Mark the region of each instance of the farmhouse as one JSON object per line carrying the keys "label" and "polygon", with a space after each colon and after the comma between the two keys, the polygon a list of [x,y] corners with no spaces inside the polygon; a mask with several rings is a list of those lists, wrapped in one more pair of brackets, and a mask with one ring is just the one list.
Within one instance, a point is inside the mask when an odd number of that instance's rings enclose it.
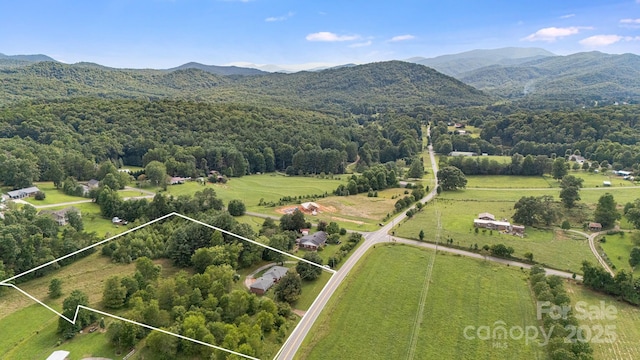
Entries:
{"label": "farmhouse", "polygon": [[276,283],[283,277],[287,274],[288,268],[280,266],[273,266],[253,283],[250,287],[251,292],[259,295],[263,295]]}
{"label": "farmhouse", "polygon": [[67,214],[70,212],[75,212],[79,215],[81,215],[81,211],[74,207],[68,207],[63,209],[55,211],[51,210],[43,210],[38,213],[40,215],[47,215],[52,216],[53,220],[57,222],[59,226],[63,226],[67,224]]}
{"label": "farmhouse", "polygon": [[96,179],[92,179],[88,181],[86,185],[91,189],[95,189],[99,187],[99,181]]}
{"label": "farmhouse", "polygon": [[479,155],[475,152],[469,152],[457,151],[453,151],[448,154],[450,156],[476,156]]}
{"label": "farmhouse", "polygon": [[320,231],[313,234],[308,235],[304,236],[296,241],[301,249],[316,250],[320,247],[326,244],[327,237],[327,233],[323,231]]}
{"label": "farmhouse", "polygon": [[569,161],[574,161],[578,163],[579,164],[583,164],[586,160],[585,158],[579,155],[572,155],[569,157]]}
{"label": "farmhouse", "polygon": [[37,187],[27,187],[29,188],[25,188],[17,190],[7,192],[7,196],[8,195],[10,199],[22,199],[22,198],[34,196],[36,193],[40,191]]}
{"label": "farmhouse", "polygon": [[505,221],[486,220],[478,219],[474,219],[474,227],[492,229],[490,230],[509,231],[511,230],[511,225],[509,222]]}
{"label": "farmhouse", "polygon": [[525,227],[520,225],[513,225],[505,219],[501,220],[502,221],[495,220],[495,215],[485,212],[479,214],[477,219],[474,219],[474,227],[501,231],[513,234],[514,235],[523,236],[524,234]]}
{"label": "farmhouse", "polygon": [[169,185],[183,184],[185,184],[184,183],[186,179],[182,177],[171,177],[169,183],[171,184]]}
{"label": "farmhouse", "polygon": [[602,229],[602,225],[599,223],[594,222],[590,222],[588,225],[589,230],[592,231],[601,231]]}

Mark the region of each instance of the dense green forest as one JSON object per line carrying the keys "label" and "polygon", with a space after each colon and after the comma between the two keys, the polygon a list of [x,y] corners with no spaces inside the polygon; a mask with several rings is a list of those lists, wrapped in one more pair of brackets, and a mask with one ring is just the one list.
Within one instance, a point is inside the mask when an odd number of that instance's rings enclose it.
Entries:
{"label": "dense green forest", "polygon": [[[449,120],[445,117],[441,117],[431,132],[434,148],[438,153],[447,154],[452,151],[466,151],[502,155],[516,154],[548,157],[578,155],[598,163],[606,162],[616,169],[630,169],[636,167],[640,160],[640,149],[637,144],[640,139],[640,105],[622,105],[564,111],[528,110],[507,105],[487,107],[481,112],[477,110],[471,111],[465,116],[459,116]],[[447,124],[452,120],[482,128],[479,137],[470,137],[448,129]]]}
{"label": "dense green forest", "polygon": [[375,163],[414,157],[421,149],[421,119],[400,113],[389,113],[381,115],[338,116],[315,111],[241,105],[220,105],[182,100],[124,100],[76,99],[71,101],[33,102],[20,103],[0,109],[0,146],[5,152],[0,155],[0,163],[6,171],[1,175],[5,186],[23,187],[36,180],[50,180],[59,182],[67,176],[72,176],[79,180],[87,180],[97,175],[92,164],[111,160],[118,164],[145,166],[154,160],[165,163],[169,176],[203,176],[214,169],[228,176],[241,176],[246,174],[279,170],[292,174],[343,173],[347,164],[359,158],[365,166]]}

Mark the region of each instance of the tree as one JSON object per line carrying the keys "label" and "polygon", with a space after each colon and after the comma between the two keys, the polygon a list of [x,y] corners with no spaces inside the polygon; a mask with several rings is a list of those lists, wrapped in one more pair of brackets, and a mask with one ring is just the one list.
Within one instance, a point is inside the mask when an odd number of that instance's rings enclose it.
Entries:
{"label": "tree", "polygon": [[561,229],[565,230],[569,230],[571,227],[571,225],[569,221],[568,220],[564,220],[561,225]]}
{"label": "tree", "polygon": [[302,284],[300,275],[296,272],[290,270],[277,284],[275,290],[275,294],[278,301],[283,301],[288,303],[292,303],[299,299],[301,292]]}
{"label": "tree", "polygon": [[[58,321],[58,332],[62,334],[64,338],[69,339],[75,336],[76,333],[86,326],[93,322],[97,318],[96,314],[84,309],[79,309],[75,324],[70,323],[69,321],[61,317]],[[89,306],[88,296],[80,290],[74,290],[63,302],[63,308],[62,315],[69,319],[74,319],[78,305]]]}
{"label": "tree", "polygon": [[565,159],[561,157],[557,157],[554,161],[552,165],[552,177],[557,180],[559,180],[563,178],[568,172],[566,165]]}
{"label": "tree", "polygon": [[422,158],[414,158],[410,166],[409,170],[407,174],[407,177],[412,178],[416,178],[421,179],[424,175],[424,167]]}
{"label": "tree", "polygon": [[127,288],[123,286],[118,276],[112,276],[106,280],[104,287],[103,294],[102,302],[105,307],[111,309],[116,309],[124,306],[127,292]]}
{"label": "tree", "polygon": [[308,252],[304,255],[304,259],[315,263],[321,265],[319,266],[315,266],[303,261],[299,261],[296,266],[296,270],[297,272],[303,280],[309,281],[317,279],[320,275],[322,271],[321,267],[320,267],[323,263],[322,258],[315,252]]}
{"label": "tree", "polygon": [[533,253],[529,252],[525,252],[527,253],[524,253],[524,257],[531,262],[531,260],[532,262],[534,257]]}
{"label": "tree", "polygon": [[229,202],[228,207],[228,212],[233,216],[240,216],[244,215],[246,211],[246,207],[244,203],[240,200],[234,199]]}
{"label": "tree", "polygon": [[452,166],[448,166],[443,168],[438,171],[438,181],[443,190],[446,191],[455,190],[461,188],[465,188],[467,183],[467,179],[462,171],[456,167]]}
{"label": "tree", "polygon": [[115,321],[109,325],[107,332],[107,337],[112,345],[116,346],[120,350],[124,349],[128,349],[134,346],[136,342],[138,334],[138,326],[134,324],[128,322],[120,321]]}
{"label": "tree", "polygon": [[419,237],[420,241],[423,241],[425,236],[425,234],[423,230],[421,229],[419,233]]}
{"label": "tree", "polygon": [[640,199],[636,199],[633,203],[627,203],[624,208],[624,214],[628,221],[633,224],[636,229],[640,229]]}
{"label": "tree", "polygon": [[578,188],[573,186],[572,186],[561,189],[559,197],[561,198],[562,202],[567,209],[570,209],[574,207],[576,202],[581,199]]}
{"label": "tree", "polygon": [[529,226],[536,224],[541,224],[550,225],[555,220],[557,215],[555,210],[552,206],[552,196],[546,196],[536,197],[530,196],[528,197],[523,197],[518,200],[514,206],[515,212],[512,219],[517,223],[520,223]]}
{"label": "tree", "polygon": [[629,263],[634,269],[639,263],[640,265],[640,247],[634,247],[631,252],[630,255]]}
{"label": "tree", "polygon": [[50,281],[49,285],[48,292],[49,297],[53,299],[60,297],[62,294],[62,281],[58,278],[54,278]]}
{"label": "tree", "polygon": [[82,218],[79,212],[77,211],[68,211],[65,216],[66,216],[67,221],[71,227],[73,227],[76,231],[81,232],[84,228],[84,226]]}
{"label": "tree", "polygon": [[146,257],[139,257],[136,261],[136,271],[141,274],[143,279],[147,282],[152,282],[156,280],[160,274],[162,269],[161,265],[154,264],[152,260]]}
{"label": "tree", "polygon": [[146,346],[150,348],[154,354],[154,358],[162,360],[172,360],[176,358],[179,343],[179,339],[177,337],[156,331],[152,331],[146,338]]}
{"label": "tree", "polygon": [[339,225],[335,222],[330,222],[326,228],[326,232],[329,234],[338,234],[340,231]]}
{"label": "tree", "polygon": [[156,160],[149,162],[145,168],[145,172],[146,178],[150,181],[151,185],[166,188],[166,182],[167,177],[166,166],[162,163]]}
{"label": "tree", "polygon": [[613,226],[617,220],[621,217],[616,208],[616,203],[612,194],[606,193],[599,198],[598,203],[595,210],[594,217],[595,222],[599,223],[605,228],[609,228]]}

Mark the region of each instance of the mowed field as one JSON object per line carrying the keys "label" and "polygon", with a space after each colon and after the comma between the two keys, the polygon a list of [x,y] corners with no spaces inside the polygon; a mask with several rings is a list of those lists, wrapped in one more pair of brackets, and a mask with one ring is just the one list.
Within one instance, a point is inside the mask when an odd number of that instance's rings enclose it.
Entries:
{"label": "mowed field", "polygon": [[[508,340],[501,348],[490,341],[466,338],[463,330],[468,326],[491,326],[497,321],[503,321],[509,326],[536,325],[535,309],[526,280],[527,274],[519,269],[504,267],[487,262],[443,254],[435,255],[433,251],[408,246],[387,244],[378,246],[368,252],[333,296],[314,326],[297,355],[297,359],[405,359],[411,350],[415,359],[538,359],[547,357],[536,344],[525,344],[524,340]],[[423,315],[417,319],[423,291],[427,291]],[[426,271],[433,260],[434,264],[431,272]]]}
{"label": "mowed field", "polygon": [[633,272],[636,277],[640,275],[640,267],[636,267],[634,271],[629,263],[630,254],[634,246],[630,233],[620,233],[618,234],[605,236],[606,240],[605,242],[599,242],[602,236],[597,239],[599,245],[613,264],[615,265],[615,271],[625,270],[627,272]]}
{"label": "mowed field", "polygon": [[[488,231],[475,233],[472,220],[477,217],[479,213],[488,212],[494,215],[498,219],[505,218],[510,219],[514,212],[513,207],[516,200],[522,193],[507,192],[516,199],[504,200],[475,199],[464,194],[472,191],[460,191],[451,193],[445,192],[411,219],[400,224],[395,231],[396,235],[404,238],[419,239],[419,231],[423,230],[427,241],[436,241],[439,215],[441,223],[440,242],[445,243],[447,239],[452,239],[454,245],[469,248],[476,245],[480,248],[485,245],[503,244],[515,250],[513,256],[523,258],[526,251],[534,254],[534,260],[552,267],[573,272],[580,272],[581,265],[584,260],[596,261],[590,249],[586,238],[577,234],[560,230],[543,230],[527,227],[523,238],[494,231]],[[483,195],[497,194],[505,196],[505,192],[474,191]],[[462,200],[468,198],[472,200]]]}
{"label": "mowed field", "polygon": [[[589,336],[588,331],[591,330],[591,346],[593,350],[594,359],[599,360],[625,360],[640,359],[640,317],[640,308],[632,306],[623,302],[617,301],[612,297],[600,294],[584,287],[570,282],[565,282],[566,289],[574,307],[579,302],[583,302],[583,308],[590,309],[594,306],[600,309],[603,303],[605,308],[615,307],[615,312],[607,316],[592,317],[579,320],[580,325],[583,329],[582,335]],[[615,333],[616,341],[612,343],[607,343],[600,341],[593,340],[593,337],[601,333],[600,327],[605,328],[608,326]]]}

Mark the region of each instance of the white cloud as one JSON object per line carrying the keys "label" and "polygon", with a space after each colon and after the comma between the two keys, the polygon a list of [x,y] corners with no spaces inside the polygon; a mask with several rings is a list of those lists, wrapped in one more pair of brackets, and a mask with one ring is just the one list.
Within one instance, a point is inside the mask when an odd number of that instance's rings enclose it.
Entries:
{"label": "white cloud", "polygon": [[294,16],[294,13],[292,12],[288,12],[287,14],[282,16],[276,17],[269,17],[264,20],[267,22],[275,22],[284,21]]}
{"label": "white cloud", "polygon": [[622,41],[640,41],[640,36],[633,37],[629,36],[624,37],[619,35],[596,35],[584,39],[578,42],[581,44],[588,47],[601,47],[606,46]]}
{"label": "white cloud", "polygon": [[352,48],[366,47],[372,45],[372,41],[371,40],[367,40],[369,41],[359,43],[355,43],[351,45],[348,46]]}
{"label": "white cloud", "polygon": [[640,28],[640,18],[634,19],[630,18],[620,19],[620,26],[630,28]]}
{"label": "white cloud", "polygon": [[352,41],[360,39],[360,35],[338,35],[334,33],[330,32],[318,32],[316,33],[308,34],[305,39],[309,41],[326,42],[335,42],[348,41]]}
{"label": "white cloud", "polygon": [[620,41],[624,37],[617,35],[596,35],[584,39],[579,41],[580,44],[590,47],[598,47],[610,45]]}
{"label": "white cloud", "polygon": [[575,16],[575,14],[567,14],[559,17],[561,18],[559,19],[566,19],[571,18]]}
{"label": "white cloud", "polygon": [[415,36],[408,34],[404,34],[406,35],[401,35],[392,37],[389,41],[392,42],[397,42],[410,40],[415,39]]}
{"label": "white cloud", "polygon": [[551,27],[541,29],[530,35],[522,39],[526,41],[540,41],[553,42],[561,38],[569,36],[578,34],[581,30],[588,29],[593,29],[590,27],[567,27],[565,28]]}

